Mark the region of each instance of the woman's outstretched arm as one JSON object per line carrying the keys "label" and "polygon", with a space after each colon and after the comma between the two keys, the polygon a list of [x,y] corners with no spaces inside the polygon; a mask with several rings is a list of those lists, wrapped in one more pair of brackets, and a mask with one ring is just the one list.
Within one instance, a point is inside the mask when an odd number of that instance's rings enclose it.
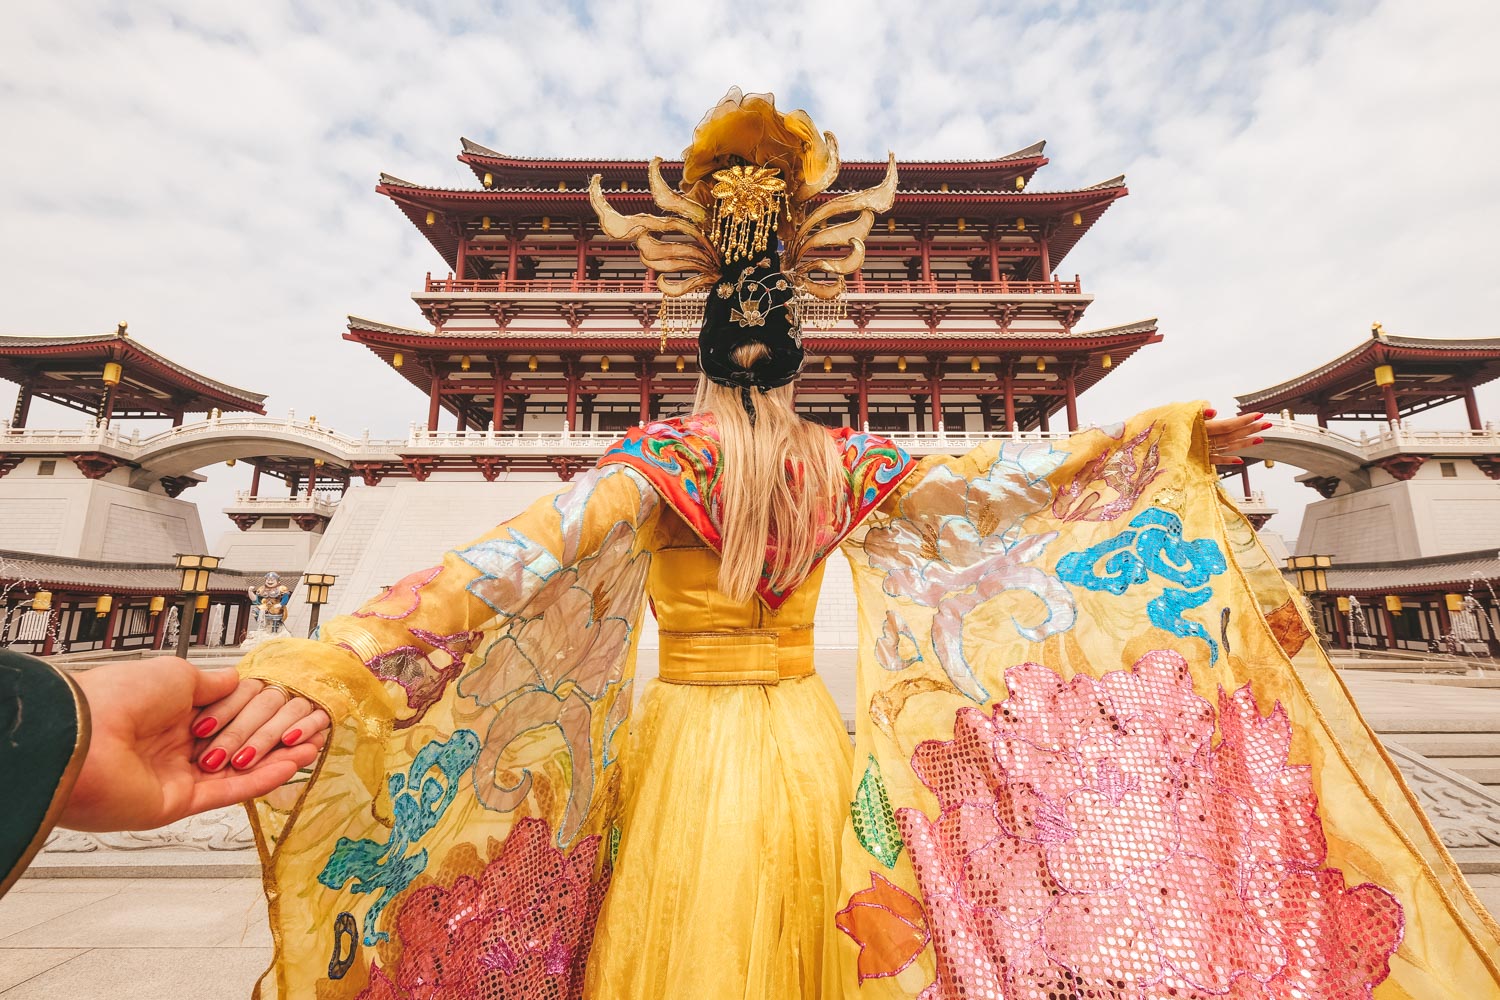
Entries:
{"label": "woman's outstretched arm", "polygon": [[636,530],[654,507],[655,493],[633,473],[614,465],[589,472],[561,492],[545,497],[474,542],[446,553],[439,564],[410,574],[352,613],[325,622],[318,641],[289,638],[270,641],[254,650],[240,665],[241,683],[225,697],[201,710],[193,725],[199,766],[208,771],[251,768],[278,749],[322,740],[331,725],[346,717],[386,730],[399,718],[421,711],[452,680],[479,631],[521,610],[553,572],[589,554],[619,522]]}

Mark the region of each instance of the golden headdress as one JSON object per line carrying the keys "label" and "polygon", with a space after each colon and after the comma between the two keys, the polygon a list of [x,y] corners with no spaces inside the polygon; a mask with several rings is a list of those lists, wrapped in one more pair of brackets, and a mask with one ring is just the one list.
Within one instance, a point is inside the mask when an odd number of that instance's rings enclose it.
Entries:
{"label": "golden headdress", "polygon": [[792,306],[799,322],[825,329],[843,317],[844,276],[860,268],[864,258],[864,241],[877,213],[890,209],[896,188],[895,156],[891,154],[883,182],[874,188],[822,197],[838,175],[840,163],[835,135],[818,132],[807,112],[780,113],[771,94],[744,95],[736,86],[697,124],[691,145],[684,151],[680,190],[672,190],[661,177],[661,157],[652,159],[649,169],[650,191],[662,215],[621,215],[605,200],[597,174],[589,183],[590,200],[604,232],[613,239],[634,241],[643,262],[657,273],[657,284],[665,296],[662,313],[663,337],[693,329],[698,308],[673,309],[670,304],[718,282],[726,267],[780,245],[780,267],[796,293]]}

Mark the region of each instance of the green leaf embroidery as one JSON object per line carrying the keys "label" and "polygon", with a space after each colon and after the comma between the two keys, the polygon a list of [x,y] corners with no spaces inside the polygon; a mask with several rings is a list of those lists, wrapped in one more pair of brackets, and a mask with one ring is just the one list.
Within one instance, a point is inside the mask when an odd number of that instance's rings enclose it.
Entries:
{"label": "green leaf embroidery", "polygon": [[904,845],[878,764],[874,756],[870,755],[867,767],[856,791],[855,799],[851,806],[851,814],[857,838],[867,851],[886,867],[891,868],[899,857]]}

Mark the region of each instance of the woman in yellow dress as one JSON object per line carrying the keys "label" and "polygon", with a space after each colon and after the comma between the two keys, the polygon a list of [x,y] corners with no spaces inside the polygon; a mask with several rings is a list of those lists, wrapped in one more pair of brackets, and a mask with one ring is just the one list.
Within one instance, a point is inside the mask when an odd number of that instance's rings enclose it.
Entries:
{"label": "woman in yellow dress", "polygon": [[[259,646],[243,663],[241,688],[199,718],[202,766],[251,768],[277,743],[324,745],[314,775],[253,804],[278,959],[259,987],[261,997],[378,1000],[781,998],[1118,998],[1465,997],[1497,995],[1497,935],[1322,657],[1300,606],[1216,485],[1211,467],[1253,435],[1258,414],[1205,424],[1200,406],[1172,407],[1056,444],[1024,438],[919,463],[874,434],[820,429],[795,415],[791,386],[802,364],[800,326],[837,318],[843,276],[860,266],[864,236],[895,190],[894,163],[878,189],[825,195],[839,169],[833,137],[736,89],[698,126],[677,192],[650,171],[660,215],[619,216],[592,185],[603,230],[636,243],[670,301],[701,293],[700,386],[694,415],[635,429],[571,486],[324,627],[321,642],[285,639]],[[855,747],[813,667],[813,620],[824,560],[839,546],[853,564],[861,633]],[[647,604],[660,624],[660,671],[632,713],[635,640]]]}

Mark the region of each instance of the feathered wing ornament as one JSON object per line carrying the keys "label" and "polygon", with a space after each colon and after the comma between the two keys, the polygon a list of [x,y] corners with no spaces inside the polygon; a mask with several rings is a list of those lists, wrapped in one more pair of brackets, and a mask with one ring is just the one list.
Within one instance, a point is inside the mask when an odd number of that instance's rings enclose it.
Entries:
{"label": "feathered wing ornament", "polygon": [[589,184],[590,201],[606,234],[614,239],[635,242],[643,262],[657,273],[657,285],[668,298],[682,296],[716,282],[726,262],[725,239],[714,235],[729,232],[719,217],[732,197],[750,187],[745,170],[755,168],[755,178],[780,197],[752,198],[785,246],[780,260],[799,293],[827,301],[844,292],[844,276],[860,268],[874,215],[890,209],[896,188],[895,155],[890,155],[884,180],[874,188],[824,197],[838,175],[841,160],[833,133],[818,133],[805,111],[778,112],[771,94],[744,94],[735,87],[696,127],[692,144],[684,152],[681,191],[674,191],[661,177],[661,158],[652,159],[649,170],[650,191],[664,215],[621,215],[608,204],[596,175]]}
{"label": "feathered wing ornament", "polygon": [[472,544],[449,552],[439,565],[410,574],[353,614],[326,622],[319,642],[283,638],[259,647],[241,664],[241,672],[306,696],[330,712],[332,732],[311,779],[256,801],[250,811],[263,864],[276,957],[255,995],[280,1000],[399,1000],[418,996],[577,997],[618,835],[613,819],[649,554],[643,539],[660,508],[658,495],[637,472],[618,466],[593,470]]}
{"label": "feathered wing ornament", "polygon": [[[1181,406],[1148,412],[1112,430],[1082,432],[1061,443],[1008,440],[957,458],[929,458],[906,479],[865,532],[844,544],[854,569],[861,633],[856,720],[856,791],[844,840],[841,928],[847,981],[869,1000],[1088,997],[1162,1000],[1500,997],[1500,929],[1481,907],[1319,646],[1301,596],[1291,591],[1251,528],[1221,491],[1210,467],[1199,406]],[[1099,494],[1083,518],[1068,498]]]}

